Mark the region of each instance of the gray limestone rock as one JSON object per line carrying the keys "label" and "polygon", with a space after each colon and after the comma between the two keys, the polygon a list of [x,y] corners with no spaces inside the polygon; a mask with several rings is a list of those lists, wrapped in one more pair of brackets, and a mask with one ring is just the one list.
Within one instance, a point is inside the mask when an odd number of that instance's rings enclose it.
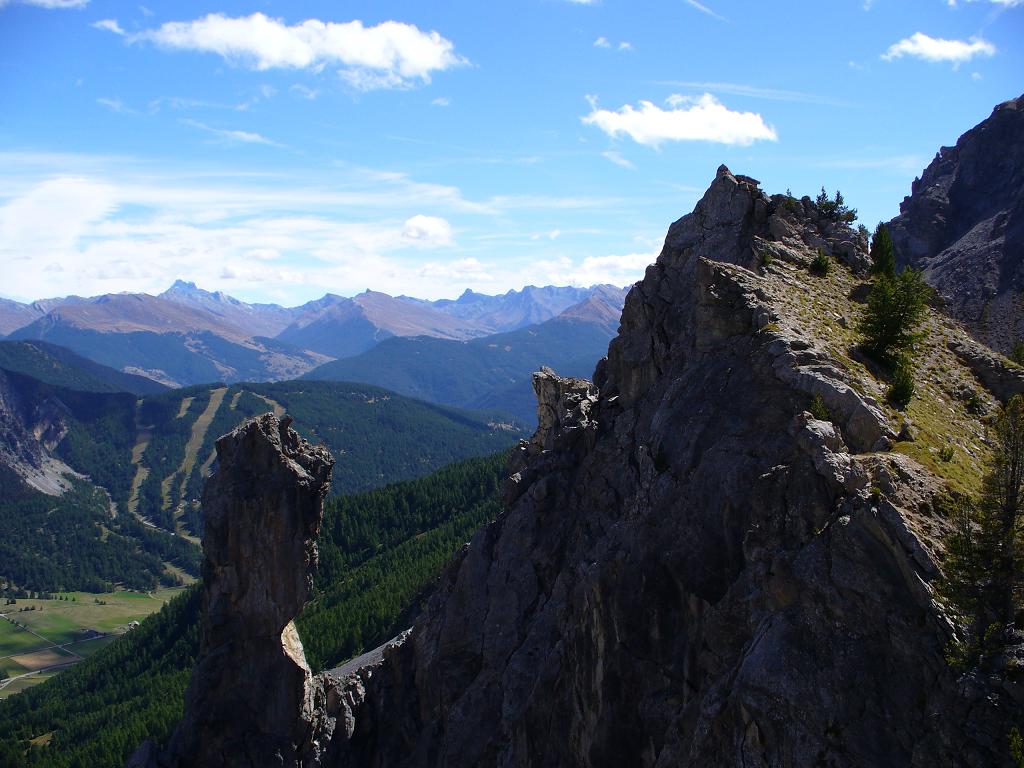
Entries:
{"label": "gray limestone rock", "polygon": [[900,215],[889,223],[898,261],[924,270],[925,279],[940,292],[946,311],[966,324],[976,339],[1007,355],[1017,339],[1024,338],[1024,312],[1019,298],[1024,286],[1024,96],[996,106],[991,116],[963,135],[953,147],[943,147],[913,186],[911,193],[901,204]]}
{"label": "gray limestone rock", "polygon": [[970,368],[985,387],[998,399],[1005,402],[1015,395],[1024,393],[1024,370],[982,345],[967,338],[954,338],[948,342],[948,346],[966,366]]}

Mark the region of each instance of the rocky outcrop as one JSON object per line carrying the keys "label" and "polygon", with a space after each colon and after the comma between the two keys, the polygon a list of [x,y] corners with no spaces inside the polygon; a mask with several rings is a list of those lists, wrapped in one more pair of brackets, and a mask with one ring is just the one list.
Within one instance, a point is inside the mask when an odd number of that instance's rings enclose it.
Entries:
{"label": "rocky outcrop", "polygon": [[186,695],[185,716],[175,731],[167,754],[157,757],[149,745],[136,754],[137,765],[198,766],[298,766],[318,734],[318,708],[322,706],[292,620],[309,597],[317,554],[316,545],[333,459],[325,447],[310,445],[289,427],[290,419],[267,414],[249,421],[217,441],[218,470],[207,483],[203,497],[205,516],[203,583],[204,607],[200,655]]}
{"label": "rocky outcrop", "polygon": [[[939,539],[948,526],[937,498],[943,483],[912,459],[887,451],[896,435],[873,384],[842,351],[837,329],[807,296],[827,289],[805,269],[820,247],[858,271],[865,263],[864,243],[793,198],[764,195],[756,181],[722,168],[694,212],[671,225],[662,254],[628,295],[618,335],[591,383],[543,370],[534,377],[540,427],[512,458],[505,511],[452,560],[410,633],[313,681],[314,727],[302,764],[327,768],[715,766],[991,766],[1007,761],[1006,734],[1021,714],[1019,691],[987,680],[957,677],[943,656],[955,629],[936,602],[931,585],[942,569]],[[294,704],[297,722],[308,723],[303,704]],[[832,287],[845,298],[853,279]]]}
{"label": "rocky outcrop", "polygon": [[1004,402],[1016,395],[1024,393],[1024,369],[1011,363],[1005,358],[993,352],[983,345],[966,338],[951,339],[948,346],[996,398]]}
{"label": "rocky outcrop", "polygon": [[[821,244],[816,219],[763,194],[754,181],[722,169],[695,211],[670,227],[663,252],[627,299],[620,330],[591,385],[543,371],[535,380],[542,428],[515,456],[507,511],[479,533],[452,564],[411,634],[340,680],[335,735],[320,764],[339,766],[580,766],[997,765],[1004,753],[1007,728],[998,696],[963,699],[943,654],[952,629],[928,586],[941,570],[932,534],[944,524],[933,503],[941,483],[912,460],[884,452],[893,436],[884,409],[776,297],[787,270],[762,275],[765,250],[794,263],[806,263]],[[816,394],[831,412],[828,420],[814,418],[804,409]]]}
{"label": "rocky outcrop", "polygon": [[927,281],[938,289],[950,314],[965,323],[978,340],[1007,355],[1017,340],[1024,338],[1024,304],[1020,301],[1024,285],[1024,96],[998,105],[991,116],[959,138],[955,146],[942,148],[900,205],[900,215],[889,224],[899,262],[923,269]]}
{"label": "rocky outcrop", "polygon": [[68,477],[80,476],[51,453],[68,432],[68,407],[54,395],[38,392],[38,384],[27,377],[0,369],[0,465],[10,469],[32,488],[51,495],[61,495],[69,486]]}

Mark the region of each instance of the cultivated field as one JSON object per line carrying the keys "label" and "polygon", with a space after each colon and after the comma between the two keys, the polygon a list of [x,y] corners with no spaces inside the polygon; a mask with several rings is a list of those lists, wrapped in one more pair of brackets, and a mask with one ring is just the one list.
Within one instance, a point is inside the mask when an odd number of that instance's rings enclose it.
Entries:
{"label": "cultivated field", "polygon": [[75,663],[97,651],[127,631],[129,622],[139,621],[154,612],[181,590],[177,588],[147,593],[124,591],[106,594],[96,594],[77,592],[60,594],[64,599],[20,599],[13,605],[0,605],[0,676],[5,673],[7,678],[0,681],[0,699],[43,681],[65,667]]}

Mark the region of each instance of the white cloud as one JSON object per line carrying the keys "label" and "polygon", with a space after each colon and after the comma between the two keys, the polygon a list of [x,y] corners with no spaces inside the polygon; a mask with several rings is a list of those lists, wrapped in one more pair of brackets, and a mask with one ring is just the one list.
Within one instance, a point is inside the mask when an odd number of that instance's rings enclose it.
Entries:
{"label": "white cloud", "polygon": [[120,26],[117,20],[113,19],[105,19],[93,23],[91,26],[94,28],[111,32],[117,35],[123,36],[126,32]]}
{"label": "white cloud", "polygon": [[567,257],[562,257],[551,263],[544,263],[533,265],[538,273],[546,275],[546,279],[554,284],[588,286],[598,284],[628,285],[642,278],[646,267],[656,260],[657,252],[586,257],[577,264]]}
{"label": "white cloud", "polygon": [[[430,298],[455,297],[466,287],[493,293],[574,273],[593,248],[578,246],[576,221],[591,219],[594,209],[613,220],[634,223],[624,198],[510,195],[468,200],[457,187],[419,181],[403,173],[339,164],[287,176],[246,166],[232,169],[214,165],[166,167],[134,157],[0,151],[0,263],[7,267],[0,294],[21,300],[68,294],[92,295],[122,291],[159,292],[183,275],[210,290],[223,290],[242,299],[297,304],[331,291],[348,295],[367,288]],[[649,247],[632,245],[628,235],[620,253]],[[602,229],[585,234],[608,242]],[[567,262],[556,270],[551,265],[566,253]]]}
{"label": "white cloud", "polygon": [[80,9],[85,8],[88,4],[90,0],[0,0],[0,8],[13,2],[21,4],[34,6],[47,9]]}
{"label": "white cloud", "polygon": [[[593,47],[604,49],[611,49],[613,46],[611,42],[605,36],[599,36],[593,43]],[[620,41],[615,47],[620,51],[632,51],[633,47],[631,43],[627,41]]]}
{"label": "white cloud", "polygon": [[183,119],[179,121],[185,125],[207,132],[220,137],[225,140],[249,144],[261,144],[273,146],[283,146],[257,133],[242,130],[220,129],[213,127],[199,121],[188,119]]}
{"label": "white cloud", "polygon": [[403,237],[423,245],[432,246],[450,245],[452,241],[452,229],[448,221],[443,218],[418,214],[405,221],[402,232]]}
{"label": "white cloud", "polygon": [[37,269],[60,262],[60,255],[73,248],[84,233],[94,224],[113,212],[117,206],[116,192],[113,187],[81,177],[70,176],[47,180],[36,185],[25,193],[0,207],[0,254],[4,255],[3,262],[14,267],[6,277],[7,285],[19,283],[19,277],[33,267]]}
{"label": "white cloud", "polygon": [[581,119],[585,124],[594,125],[613,138],[625,134],[638,144],[656,147],[666,141],[708,141],[732,145],[747,146],[758,140],[777,141],[775,129],[765,123],[760,113],[731,111],[708,92],[695,99],[674,95],[667,100],[670,109],[663,109],[648,101],[641,101],[639,109],[626,104],[617,111],[599,109],[591,98],[592,111]]}
{"label": "white cloud", "polygon": [[431,100],[431,105],[436,106],[445,107],[450,106],[451,100],[447,97],[438,97]]}
{"label": "white cloud", "polygon": [[622,156],[619,152],[613,150],[602,152],[602,156],[618,166],[632,170],[636,170],[636,166],[630,161]]}
{"label": "white cloud", "polygon": [[358,20],[344,23],[328,22],[311,19],[289,26],[280,19],[270,18],[261,13],[235,18],[215,13],[193,21],[166,23],[155,29],[130,36],[131,41],[150,41],[164,48],[214,53],[231,62],[258,70],[285,68],[318,71],[329,65],[341,65],[339,75],[352,86],[361,90],[410,86],[416,82],[429,83],[433,73],[466,64],[466,60],[454,52],[454,45],[435,31],[424,32],[413,25],[389,20],[368,28]]}
{"label": "white cloud", "polygon": [[968,41],[933,38],[920,31],[891,45],[880,58],[889,62],[907,55],[930,62],[952,62],[955,67],[977,56],[992,57],[996,52],[995,46],[980,38],[972,38]]}

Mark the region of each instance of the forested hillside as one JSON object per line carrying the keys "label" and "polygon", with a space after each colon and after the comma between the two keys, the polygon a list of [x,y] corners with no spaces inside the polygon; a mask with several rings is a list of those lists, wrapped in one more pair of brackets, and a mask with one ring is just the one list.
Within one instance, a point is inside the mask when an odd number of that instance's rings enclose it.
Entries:
{"label": "forested hillside", "polygon": [[590,377],[598,360],[606,354],[608,343],[614,334],[603,324],[574,319],[556,318],[543,323],[466,342],[425,337],[389,339],[361,355],[324,364],[305,375],[303,379],[357,381],[377,385],[402,394],[441,404],[466,408],[499,410],[517,419],[522,426],[532,429],[535,417],[535,400],[531,385],[531,374],[545,364],[564,375]]}
{"label": "forested hillside", "polygon": [[[317,596],[297,622],[311,666],[319,670],[379,645],[409,624],[419,602],[448,560],[481,524],[497,515],[507,459],[505,452],[449,466],[429,476],[357,495],[327,500],[319,545],[321,560],[315,582]],[[40,686],[0,703],[0,768],[28,766],[119,768],[132,749],[147,737],[164,741],[181,715],[183,695],[198,648],[198,591],[191,590],[133,631],[83,663]]]}
{"label": "forested hillside", "polygon": [[81,391],[98,392],[128,392],[138,395],[153,394],[166,391],[167,387],[151,379],[119,371],[83,357],[64,347],[41,341],[1,341],[0,346],[0,369],[25,374],[46,383]]}
{"label": "forested hillside", "polygon": [[364,384],[303,381],[191,388],[146,399],[139,404],[139,446],[134,472],[137,495],[128,506],[134,513],[163,528],[198,536],[202,529],[199,502],[203,483],[214,467],[216,439],[246,419],[269,410],[293,416],[295,429],[312,442],[325,444],[336,458],[332,482],[332,494],[359,492],[399,480],[418,477],[458,459],[487,454],[511,444],[520,433],[488,424],[485,416],[427,404]]}
{"label": "forested hillside", "polygon": [[0,467],[0,578],[0,585],[6,580],[20,588],[45,592],[74,589],[96,592],[109,592],[117,585],[144,590],[152,589],[159,584],[174,584],[177,578],[164,566],[170,564],[192,575],[198,575],[199,551],[184,540],[152,530],[130,517],[111,517],[107,494],[86,481],[74,480],[70,490],[56,498],[28,488],[9,468]]}
{"label": "forested hillside", "polygon": [[[34,591],[111,589],[116,584],[144,590],[178,578],[180,571],[198,576],[198,538],[202,529],[200,498],[205,479],[215,469],[215,439],[251,416],[271,410],[293,415],[296,428],[311,441],[326,444],[336,458],[332,490],[336,494],[367,490],[391,482],[421,476],[453,461],[489,453],[512,444],[519,433],[487,424],[485,416],[422,403],[371,386],[333,382],[285,382],[269,384],[200,386],[138,397],[126,392],[83,391],[73,387],[91,385],[87,370],[70,363],[54,369],[51,377],[70,386],[44,382],[28,374],[8,372],[5,377],[6,416],[18,422],[28,456],[36,465],[50,455],[81,476],[63,496],[46,495],[20,481],[30,467],[14,454],[0,460],[0,487],[6,500],[0,507],[0,584]],[[49,358],[29,354],[24,368],[40,369]]]}

